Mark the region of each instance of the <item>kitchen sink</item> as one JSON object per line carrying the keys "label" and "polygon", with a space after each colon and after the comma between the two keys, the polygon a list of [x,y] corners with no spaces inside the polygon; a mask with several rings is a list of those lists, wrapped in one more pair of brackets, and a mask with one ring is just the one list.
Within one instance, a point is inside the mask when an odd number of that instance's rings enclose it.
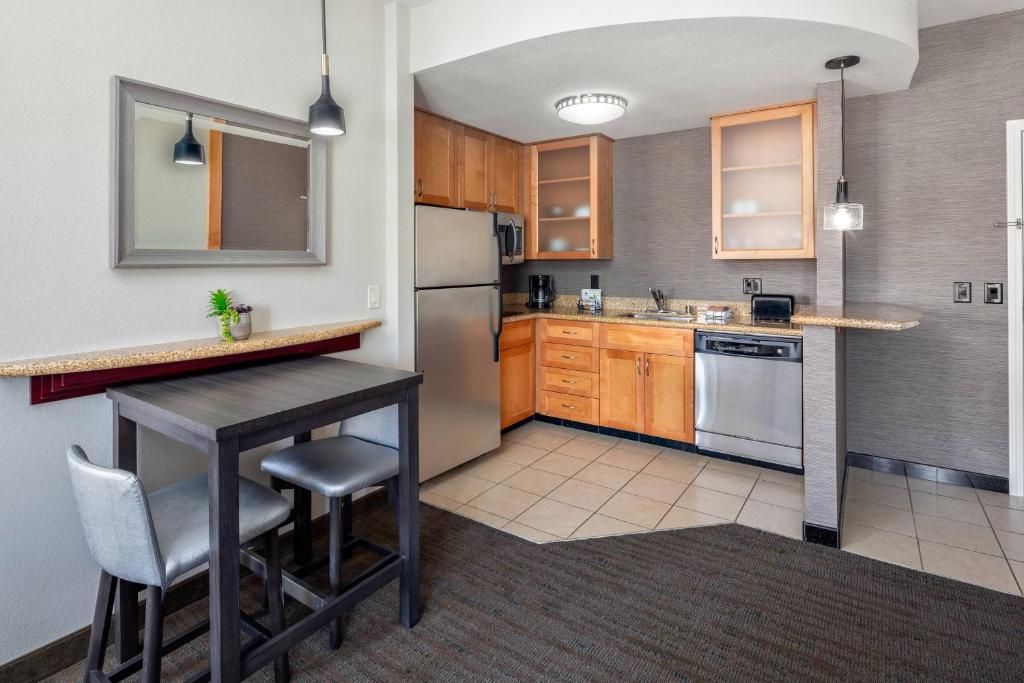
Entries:
{"label": "kitchen sink", "polygon": [[695,317],[691,315],[670,311],[663,311],[661,312],[634,312],[622,314],[618,317],[622,317],[645,320],[662,320],[667,321],[690,322],[694,321]]}

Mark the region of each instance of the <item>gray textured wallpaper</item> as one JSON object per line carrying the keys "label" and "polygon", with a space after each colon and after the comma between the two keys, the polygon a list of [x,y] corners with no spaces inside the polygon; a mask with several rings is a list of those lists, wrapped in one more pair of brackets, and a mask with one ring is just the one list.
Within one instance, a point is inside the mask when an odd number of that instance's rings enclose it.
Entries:
{"label": "gray textured wallpaper", "polygon": [[[848,443],[850,450],[1004,476],[1008,474],[1007,411],[1007,306],[981,304],[983,282],[1006,280],[1006,233],[991,224],[1006,217],[1005,121],[1024,117],[1024,53],[1018,48],[1024,31],[1024,12],[1016,12],[926,29],[920,33],[920,63],[910,90],[852,99],[848,107],[848,172],[852,199],[865,204],[865,230],[847,239],[847,292],[849,300],[886,302],[916,309],[925,314],[920,328],[897,334],[850,333],[848,341]],[[952,304],[954,280],[973,282],[974,303]]]}
{"label": "gray textured wallpaper", "polygon": [[[980,303],[984,281],[1006,282],[1005,232],[990,226],[994,220],[1005,220],[1005,121],[1024,118],[1024,51],[1018,49],[1024,25],[1023,11],[925,29],[920,35],[920,63],[910,90],[848,100],[847,172],[852,200],[865,204],[865,230],[847,237],[847,300],[890,303],[923,312],[921,327],[900,333],[851,331],[847,340],[848,449],[859,452],[1007,477],[1007,307]],[[606,262],[533,262],[507,269],[506,285],[525,292],[528,273],[552,273],[559,294],[587,286],[589,273],[600,273],[602,287],[612,296],[645,295],[648,285],[661,286],[670,297],[741,299],[741,277],[763,277],[765,291],[795,294],[802,301],[814,300],[816,273],[814,261],[713,261],[710,256],[710,134],[707,128],[620,140],[615,143],[615,260]],[[974,304],[952,304],[953,281],[973,282]]]}

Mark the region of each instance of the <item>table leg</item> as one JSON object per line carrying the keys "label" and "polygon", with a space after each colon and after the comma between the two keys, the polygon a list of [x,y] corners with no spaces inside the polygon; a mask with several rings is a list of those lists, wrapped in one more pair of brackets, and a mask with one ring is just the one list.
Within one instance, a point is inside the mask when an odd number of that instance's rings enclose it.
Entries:
{"label": "table leg", "polygon": [[418,506],[419,475],[418,458],[419,435],[418,428],[418,386],[407,390],[404,399],[399,404],[399,446],[400,464],[398,500],[399,545],[403,564],[400,579],[400,621],[405,626],[410,629],[418,622],[420,615],[420,548]]}
{"label": "table leg", "polygon": [[[115,619],[115,648],[119,662],[123,663],[140,653],[138,594],[142,587],[130,582],[118,581]],[[119,404],[113,403],[113,467],[137,474],[137,423],[120,415]]]}
{"label": "table leg", "polygon": [[239,446],[237,438],[211,445],[208,450],[209,474],[210,555],[209,560],[210,660],[212,682],[234,683],[240,680],[239,558]]}
{"label": "table leg", "polygon": [[[311,496],[309,491],[297,487],[294,491],[293,505],[294,511],[293,545],[293,559],[297,565],[301,566],[312,561],[312,519]],[[299,444],[311,441],[311,432],[307,431],[294,436],[294,443]]]}

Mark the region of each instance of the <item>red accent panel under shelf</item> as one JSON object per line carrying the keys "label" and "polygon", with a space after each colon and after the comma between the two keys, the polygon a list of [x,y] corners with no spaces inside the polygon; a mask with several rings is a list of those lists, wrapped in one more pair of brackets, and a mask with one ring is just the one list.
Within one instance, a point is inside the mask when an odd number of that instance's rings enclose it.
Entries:
{"label": "red accent panel under shelf", "polygon": [[139,366],[35,376],[30,377],[31,396],[30,401],[33,405],[101,393],[109,386],[151,379],[161,379],[266,360],[311,355],[320,355],[351,350],[360,348],[360,333],[337,338],[233,355]]}

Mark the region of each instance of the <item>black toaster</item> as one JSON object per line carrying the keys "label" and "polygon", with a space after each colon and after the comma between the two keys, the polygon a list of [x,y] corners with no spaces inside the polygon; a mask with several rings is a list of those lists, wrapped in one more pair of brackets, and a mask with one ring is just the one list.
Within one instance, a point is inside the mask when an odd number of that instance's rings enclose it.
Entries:
{"label": "black toaster", "polygon": [[790,295],[760,294],[751,295],[751,316],[752,322],[778,322],[790,323],[794,309],[794,297]]}

